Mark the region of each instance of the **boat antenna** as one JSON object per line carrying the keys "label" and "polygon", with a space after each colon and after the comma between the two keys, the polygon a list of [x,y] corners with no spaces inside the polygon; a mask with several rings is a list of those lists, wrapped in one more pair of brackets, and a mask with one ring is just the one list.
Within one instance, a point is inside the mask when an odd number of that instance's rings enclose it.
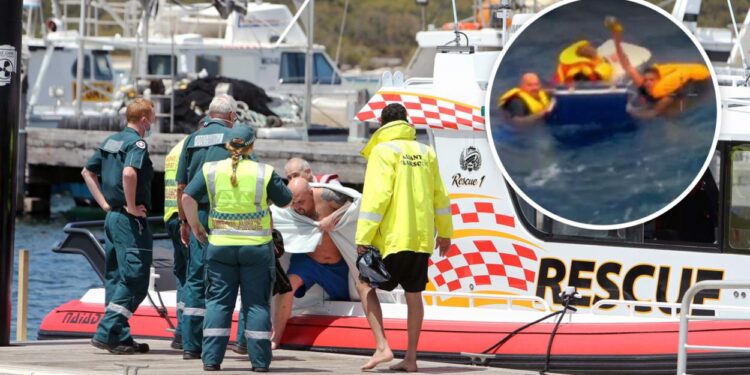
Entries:
{"label": "boat antenna", "polygon": [[463,35],[465,37],[467,46],[469,45],[469,42],[468,37],[465,33],[461,32],[458,28],[459,24],[457,16],[457,12],[456,1],[452,0],[453,14],[454,20],[453,25],[455,37],[454,41],[456,45],[456,46],[460,46],[460,35]]}
{"label": "boat antenna", "polygon": [[728,5],[736,40],[735,42],[737,47],[739,50],[744,71],[746,77],[746,81],[750,79],[750,75],[748,75],[748,66],[747,61],[742,45],[739,33],[739,30],[736,21],[735,16],[732,5],[731,0],[727,0]]}

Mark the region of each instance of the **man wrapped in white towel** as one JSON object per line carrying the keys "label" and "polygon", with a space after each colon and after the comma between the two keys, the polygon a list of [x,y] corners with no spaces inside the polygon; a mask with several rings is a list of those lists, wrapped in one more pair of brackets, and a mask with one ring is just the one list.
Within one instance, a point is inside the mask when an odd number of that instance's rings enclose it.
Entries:
{"label": "man wrapped in white towel", "polygon": [[272,206],[273,226],[284,236],[285,250],[290,254],[288,274],[293,291],[276,296],[273,329],[272,348],[277,348],[292,310],[293,297],[302,298],[311,287],[317,284],[324,290],[330,300],[347,301],[358,298],[355,279],[358,274],[356,267],[356,246],[354,242],[361,194],[355,190],[338,185],[309,183],[305,178],[294,178],[288,183],[294,197],[290,208],[282,209]]}

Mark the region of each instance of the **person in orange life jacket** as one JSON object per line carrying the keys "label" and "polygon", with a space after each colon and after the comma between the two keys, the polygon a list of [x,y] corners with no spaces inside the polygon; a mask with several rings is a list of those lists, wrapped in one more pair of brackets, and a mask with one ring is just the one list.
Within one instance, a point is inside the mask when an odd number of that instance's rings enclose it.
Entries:
{"label": "person in orange life jacket", "polygon": [[559,84],[571,84],[582,81],[597,82],[609,82],[612,77],[612,67],[610,63],[607,59],[600,56],[596,48],[592,46],[588,40],[580,40],[566,47],[560,54],[558,58],[559,62],[554,81]]}
{"label": "person in orange life jacket", "polygon": [[540,78],[536,73],[528,72],[522,75],[518,87],[509,90],[502,95],[498,100],[498,107],[503,110],[503,116],[506,121],[514,125],[520,126],[537,124],[543,122],[546,116],[553,110],[555,103],[542,88]]}
{"label": "person in orange life jacket", "polygon": [[618,23],[616,27],[612,27],[613,37],[618,58],[623,68],[630,77],[638,90],[641,101],[647,105],[642,108],[633,108],[629,103],[628,111],[633,117],[645,119],[652,118],[665,114],[670,108],[675,108],[674,104],[678,104],[681,90],[688,82],[710,79],[710,72],[704,64],[688,64],[684,63],[668,64],[655,64],[645,69],[642,73],[632,66],[622,47],[622,28]]}

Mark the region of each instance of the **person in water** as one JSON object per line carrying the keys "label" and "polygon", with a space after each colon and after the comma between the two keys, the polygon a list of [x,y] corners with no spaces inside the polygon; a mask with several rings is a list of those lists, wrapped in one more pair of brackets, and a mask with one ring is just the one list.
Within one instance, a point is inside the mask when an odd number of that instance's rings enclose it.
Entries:
{"label": "person in water", "polygon": [[566,47],[560,54],[558,60],[558,66],[556,71],[555,82],[559,84],[572,84],[576,82],[586,81],[591,82],[609,82],[613,74],[612,64],[604,57],[600,56],[596,48],[587,40],[580,40]]}
{"label": "person in water", "polygon": [[638,89],[640,100],[645,105],[637,108],[628,105],[628,112],[633,116],[639,118],[652,118],[662,115],[669,110],[680,104],[683,91],[688,83],[703,81],[710,79],[710,70],[702,63],[680,63],[654,64],[646,68],[641,72],[632,66],[622,47],[622,26],[615,20],[608,23],[612,32],[618,58],[623,68]]}
{"label": "person in water", "polygon": [[541,82],[538,75],[532,72],[528,72],[523,74],[517,87],[511,89],[504,93],[498,100],[497,107],[502,109],[504,118],[512,124],[522,126],[527,125],[531,125],[543,122],[546,115],[550,113],[554,107],[554,100],[542,89]]}

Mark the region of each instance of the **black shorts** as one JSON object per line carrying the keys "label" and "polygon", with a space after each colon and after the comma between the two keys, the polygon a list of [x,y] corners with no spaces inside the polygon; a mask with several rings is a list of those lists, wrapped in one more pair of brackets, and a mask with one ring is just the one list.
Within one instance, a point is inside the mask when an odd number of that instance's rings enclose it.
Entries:
{"label": "black shorts", "polygon": [[405,291],[413,293],[424,291],[428,280],[428,261],[431,254],[411,251],[400,251],[389,255],[382,260],[391,277],[387,282],[382,283],[377,287],[382,290],[389,291],[394,290],[399,283]]}

